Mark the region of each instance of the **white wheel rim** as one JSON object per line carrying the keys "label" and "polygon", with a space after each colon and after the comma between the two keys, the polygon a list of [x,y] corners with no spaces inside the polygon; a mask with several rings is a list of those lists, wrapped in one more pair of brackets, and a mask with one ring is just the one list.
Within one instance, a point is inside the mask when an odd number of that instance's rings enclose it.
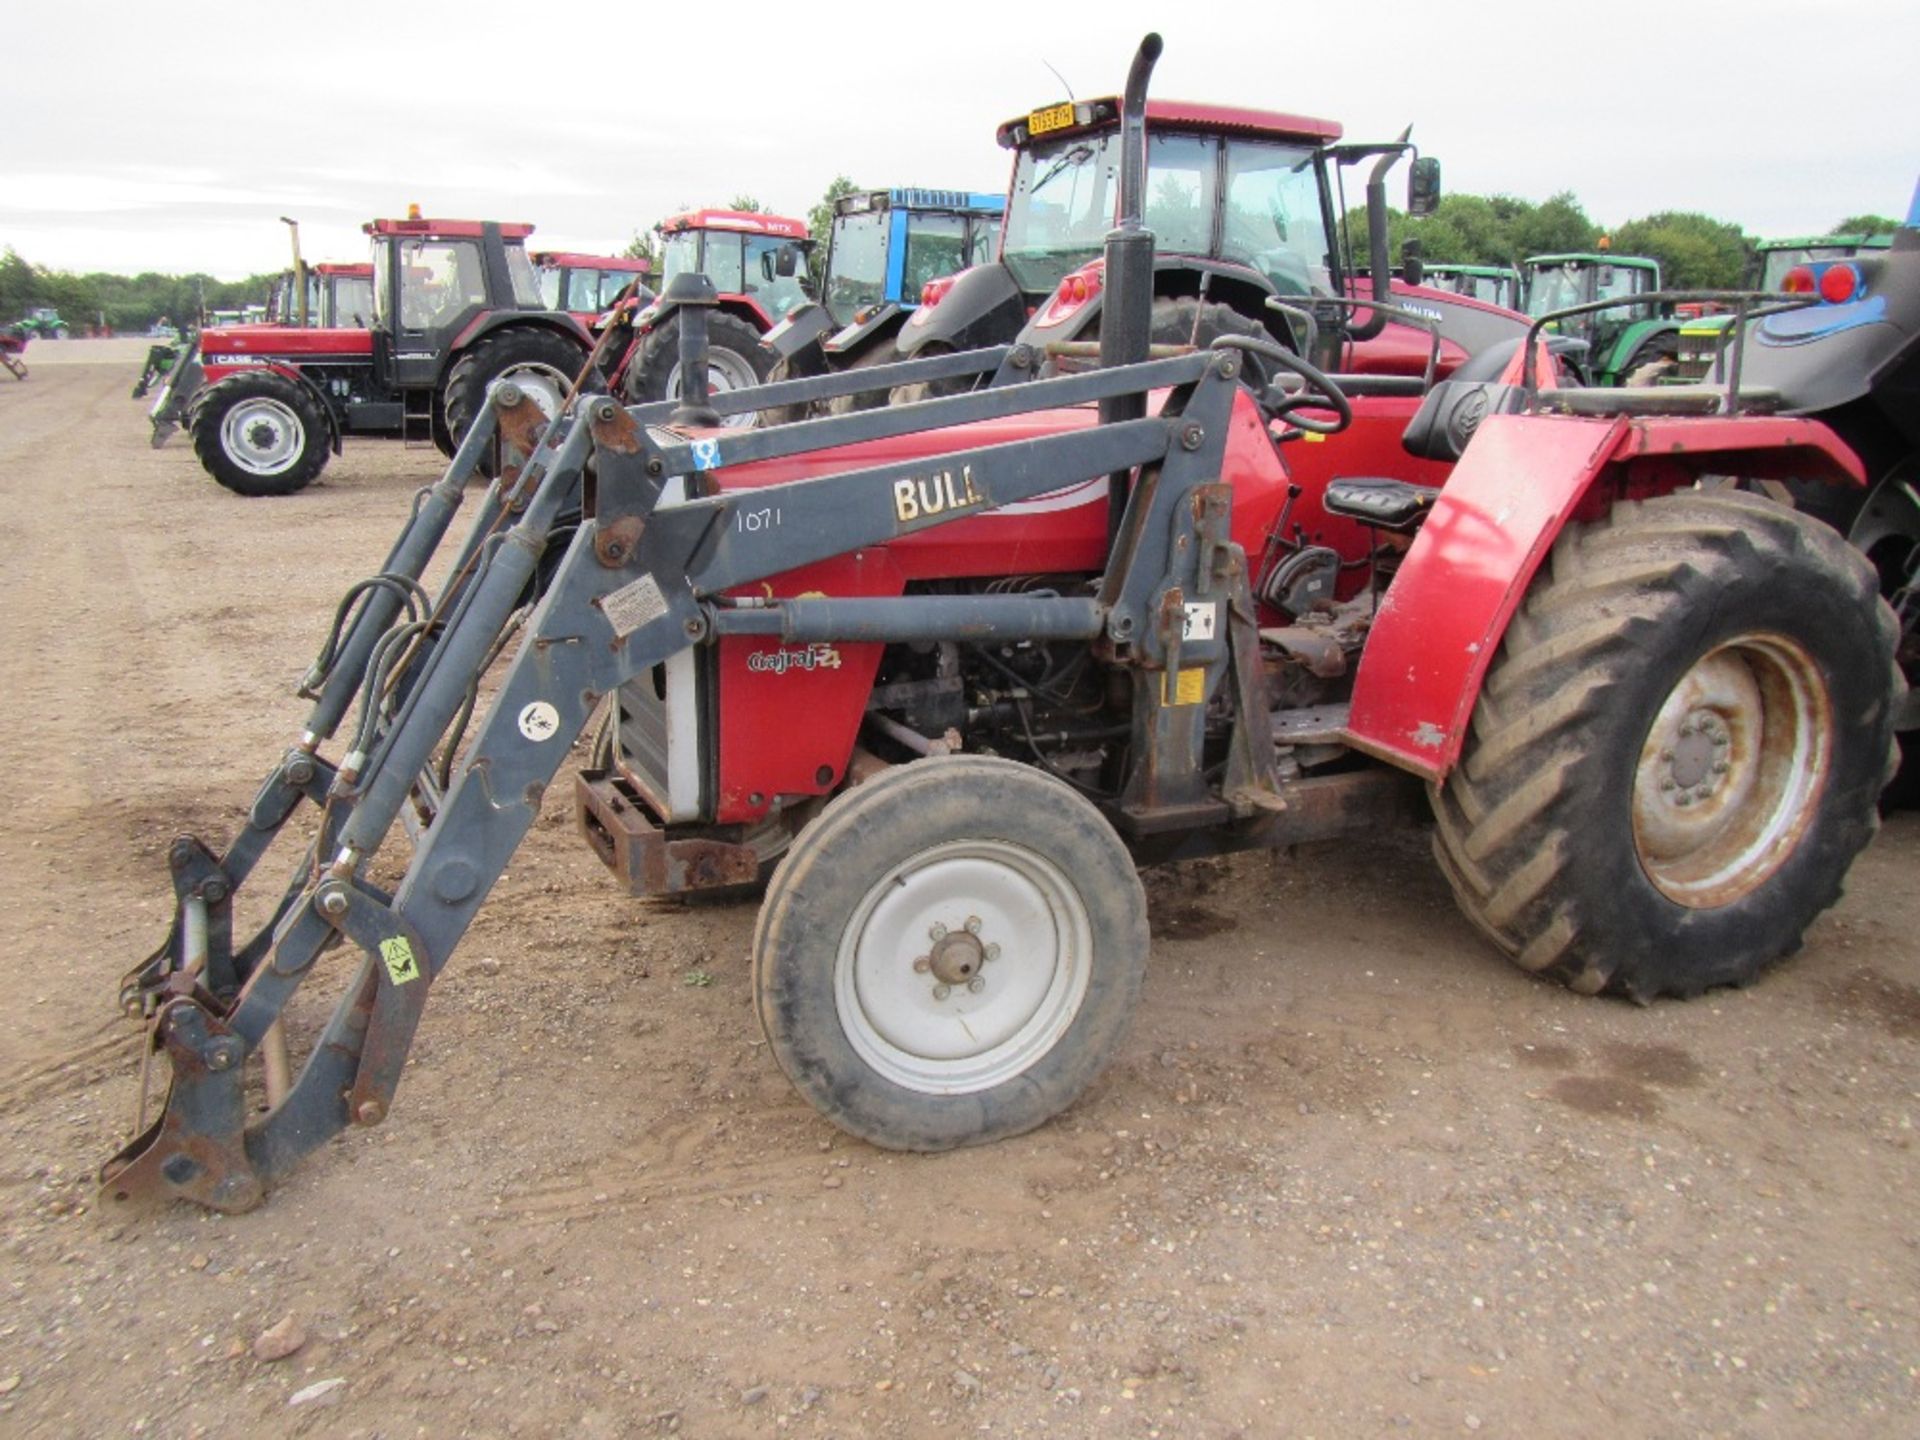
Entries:
{"label": "white wheel rim", "polygon": [[232,405],[221,421],[222,450],[235,465],[251,474],[265,477],[281,474],[296,461],[306,445],[305,428],[299,416],[286,403],[267,397],[251,397]]}
{"label": "white wheel rim", "polygon": [[1735,902],[1759,888],[1791,855],[1811,825],[1832,766],[1833,728],[1830,699],[1818,666],[1799,643],[1777,635],[1752,635],[1722,645],[1698,661],[1671,691],[1648,733],[1636,772],[1632,800],[1634,838],[1641,865],[1656,888],[1669,899],[1692,908],[1714,908]]}
{"label": "white wheel rim", "polygon": [[552,366],[537,362],[527,362],[505,368],[496,378],[495,384],[512,382],[531,398],[550,422],[559,412],[564,398],[571,387],[572,379]]}
{"label": "white wheel rim", "polygon": [[[709,394],[756,387],[763,382],[746,359],[733,351],[718,347],[710,347],[708,360]],[[758,421],[757,411],[744,414],[723,417],[721,423],[724,428],[749,428]],[[666,389],[668,397],[678,399],[681,395],[681,365],[677,360],[668,376]]]}
{"label": "white wheel rim", "polygon": [[935,846],[893,867],[869,889],[843,934],[835,959],[835,1004],[845,1036],[861,1059],[889,1082],[922,1094],[957,1095],[990,1089],[1030,1070],[1057,1044],[1081,1009],[1091,979],[1092,927],[1085,905],[1067,876],[1046,858],[1021,846],[997,840],[961,840]]}

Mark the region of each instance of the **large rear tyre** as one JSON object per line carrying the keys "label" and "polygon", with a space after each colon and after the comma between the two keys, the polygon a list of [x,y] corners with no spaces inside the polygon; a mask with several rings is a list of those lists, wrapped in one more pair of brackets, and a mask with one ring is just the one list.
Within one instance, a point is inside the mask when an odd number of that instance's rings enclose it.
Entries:
{"label": "large rear tyre", "polygon": [[[766,383],[777,357],[762,341],[759,333],[748,323],[725,312],[713,311],[708,314],[709,393],[715,395],[734,390],[753,388]],[[638,364],[629,368],[627,403],[635,404],[679,398],[681,391],[679,348],[680,329],[677,316],[668,320],[647,337]],[[726,428],[749,428],[760,422],[758,411],[724,418]]]}
{"label": "large rear tyre", "polygon": [[472,344],[449,368],[435,411],[444,417],[443,427],[450,447],[456,449],[486,402],[488,388],[498,380],[511,380],[531,396],[550,420],[557,413],[589,353],[581,343],[547,327],[521,324],[493,331]]}
{"label": "large rear tyre", "polygon": [[800,834],[773,877],[753,940],[756,1006],[774,1055],[793,1085],[823,1114],[845,1130],[886,1148],[937,1151],[1017,1135],[1043,1123],[1079,1097],[1122,1042],[1142,983],[1148,940],[1144,893],[1131,858],[1099,811],[1068,787],[1026,766],[990,757],[966,756],[913,762],[843,794]]}
{"label": "large rear tyre", "polygon": [[1811,920],[1838,899],[1846,870],[1877,828],[1876,799],[1891,770],[1893,713],[1904,688],[1894,665],[1896,626],[1868,565],[1832,531],[1755,495],[1689,492],[1617,507],[1607,520],[1567,531],[1510,627],[1484,683],[1461,762],[1431,796],[1438,821],[1435,851],[1463,909],[1517,964],[1586,993],[1612,992],[1643,1001],[1751,981],[1767,964],[1797,949]]}
{"label": "large rear tyre", "polygon": [[329,455],[329,421],[315,397],[299,382],[272,372],[234,374],[195,395],[188,421],[195,451],[208,473],[221,485],[245,497],[285,496],[306,487],[323,469]]}

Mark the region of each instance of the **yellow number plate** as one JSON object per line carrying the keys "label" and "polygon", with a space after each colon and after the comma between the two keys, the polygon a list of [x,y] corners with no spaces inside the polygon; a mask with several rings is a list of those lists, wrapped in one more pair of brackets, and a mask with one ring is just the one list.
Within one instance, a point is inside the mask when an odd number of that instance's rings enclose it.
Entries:
{"label": "yellow number plate", "polygon": [[1037,136],[1072,127],[1076,120],[1074,103],[1064,102],[1030,112],[1029,121],[1029,135]]}

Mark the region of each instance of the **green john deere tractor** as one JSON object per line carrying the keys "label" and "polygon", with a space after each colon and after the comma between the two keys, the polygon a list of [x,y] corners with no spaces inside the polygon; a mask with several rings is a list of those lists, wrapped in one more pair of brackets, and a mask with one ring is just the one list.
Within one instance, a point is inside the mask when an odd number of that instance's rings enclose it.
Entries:
{"label": "green john deere tractor", "polygon": [[[1589,348],[1583,366],[1589,382],[1598,385],[1649,384],[1664,380],[1674,367],[1679,347],[1679,324],[1666,304],[1651,302],[1641,306],[1625,305],[1591,314],[1571,317],[1555,325],[1556,331],[1586,341]],[[1536,317],[1569,307],[1604,300],[1624,300],[1661,290],[1661,269],[1654,259],[1598,252],[1533,256],[1522,261],[1527,313]]]}

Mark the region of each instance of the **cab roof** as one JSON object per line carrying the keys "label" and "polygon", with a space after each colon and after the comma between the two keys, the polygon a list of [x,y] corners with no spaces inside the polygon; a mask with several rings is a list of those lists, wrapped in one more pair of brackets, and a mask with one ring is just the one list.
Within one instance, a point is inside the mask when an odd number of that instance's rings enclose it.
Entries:
{"label": "cab roof", "polygon": [[[1339,122],[1295,114],[1177,100],[1149,98],[1146,113],[1149,129],[1217,133],[1322,144],[1339,140],[1344,132]],[[1119,124],[1122,104],[1117,96],[1074,102],[1075,122],[1043,134],[1072,134]],[[1013,148],[1029,143],[1031,122],[1039,110],[1002,123],[995,135],[1002,147]]]}
{"label": "cab roof", "polygon": [[647,274],[652,266],[645,258],[600,256],[573,252],[531,251],[531,258],[535,264],[544,267],[565,267]]}
{"label": "cab roof", "polygon": [[[404,235],[457,238],[480,238],[488,222],[452,219],[410,219],[376,219],[367,223],[362,229],[370,235]],[[498,230],[504,240],[524,240],[535,228],[531,223],[498,222]]]}
{"label": "cab roof", "polygon": [[760,213],[720,209],[700,209],[662,219],[655,228],[660,234],[669,235],[691,230],[719,230],[768,235],[797,240],[809,239],[809,231],[805,220]]}
{"label": "cab roof", "polygon": [[1658,269],[1658,262],[1652,258],[1616,254],[1603,251],[1540,255],[1528,257],[1521,263],[1527,266],[1538,266],[1572,264],[1623,266],[1649,270]]}

